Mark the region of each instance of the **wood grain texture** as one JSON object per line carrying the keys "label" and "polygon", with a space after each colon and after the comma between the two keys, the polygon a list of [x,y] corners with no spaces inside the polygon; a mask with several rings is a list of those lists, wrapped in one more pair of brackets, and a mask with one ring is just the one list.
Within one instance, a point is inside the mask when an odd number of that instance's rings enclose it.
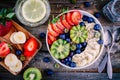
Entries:
{"label": "wood grain texture", "polygon": [[[106,73],[106,68],[101,74],[97,72],[97,67],[96,67],[102,59],[105,53],[104,52],[98,62],[95,63],[95,66],[92,66],[86,69],[77,70],[73,70],[67,69],[61,66],[60,67],[59,69],[54,68],[54,63],[56,63],[50,55],[48,51],[46,46],[46,42],[45,39],[41,39],[39,38],[39,34],[40,32],[44,32],[46,33],[48,21],[46,23],[35,28],[31,28],[23,25],[15,18],[15,22],[16,21],[26,29],[32,34],[38,38],[40,40],[41,40],[43,45],[41,49],[37,54],[32,60],[29,64],[18,76],[14,76],[11,74],[6,70],[2,67],[0,65],[0,80],[23,80],[22,76],[25,69],[29,67],[35,67],[39,68],[42,72],[43,76],[43,80],[109,80]],[[76,4],[72,4],[68,1],[70,0],[49,0],[51,7],[51,13],[49,19],[50,21],[54,15],[55,16],[56,16],[61,13],[63,8],[75,9],[79,9],[87,11],[91,13],[92,14],[94,14],[94,12],[98,12],[98,11],[102,13],[102,7],[110,0],[77,0],[77,2]],[[111,57],[113,69],[113,80],[120,80],[120,49],[120,42],[115,45],[113,50],[112,51]],[[113,23],[109,21],[102,15],[101,18],[98,19],[101,23],[105,29],[110,29],[112,30],[116,27],[120,27],[120,22],[117,22]],[[5,7],[9,8],[10,7],[14,8],[15,2],[18,0],[1,0],[0,4],[0,8]],[[51,76],[46,76],[44,72],[44,70],[47,68],[49,68],[56,72],[55,73],[55,74]],[[50,63],[45,63],[44,64],[43,59],[45,56],[50,57],[51,60]],[[85,2],[87,1],[91,2],[91,7],[88,8],[84,7],[83,3]]]}

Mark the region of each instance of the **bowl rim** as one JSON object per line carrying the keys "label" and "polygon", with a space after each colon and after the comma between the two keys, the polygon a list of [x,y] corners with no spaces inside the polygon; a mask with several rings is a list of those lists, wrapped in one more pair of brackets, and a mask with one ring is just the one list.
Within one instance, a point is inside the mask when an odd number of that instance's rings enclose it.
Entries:
{"label": "bowl rim", "polygon": [[48,29],[47,27],[46,38],[46,42],[47,48],[50,54],[55,61],[64,67],[68,68],[69,69],[81,69],[86,68],[90,66],[96,62],[100,57],[103,51],[104,47],[104,30],[100,22],[101,21],[97,21],[99,20],[93,16],[93,15],[86,11],[82,10],[74,9],[76,10],[72,10],[66,11],[56,16],[56,18],[57,18],[62,15],[66,13],[71,12],[78,11],[85,15],[89,16],[93,18],[94,18],[95,22],[96,23],[100,25],[101,29],[101,31],[100,31],[102,35],[101,37],[103,41],[103,43],[99,52],[99,53],[95,59],[90,63],[84,66],[78,67],[73,67],[73,68],[66,65],[62,63],[52,55],[51,54],[49,47],[47,40],[48,41],[47,35],[48,37]]}

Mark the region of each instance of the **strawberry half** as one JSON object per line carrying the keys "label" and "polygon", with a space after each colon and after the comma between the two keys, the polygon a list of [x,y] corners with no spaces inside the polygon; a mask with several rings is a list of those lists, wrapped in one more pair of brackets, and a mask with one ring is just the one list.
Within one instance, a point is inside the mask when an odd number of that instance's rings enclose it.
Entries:
{"label": "strawberry half", "polygon": [[[24,54],[25,56],[29,57],[32,56],[38,47],[38,43],[35,38],[32,38],[28,39],[28,40],[24,45]],[[26,56],[28,55],[30,55],[30,56]]]}
{"label": "strawberry half", "polygon": [[0,57],[6,57],[10,52],[10,48],[9,48],[7,43],[5,42],[1,42],[0,45]]}

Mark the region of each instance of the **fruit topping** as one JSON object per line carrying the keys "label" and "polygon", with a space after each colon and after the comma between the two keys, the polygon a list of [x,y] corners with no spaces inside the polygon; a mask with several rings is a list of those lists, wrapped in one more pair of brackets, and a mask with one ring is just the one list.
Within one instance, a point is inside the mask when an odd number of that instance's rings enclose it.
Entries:
{"label": "fruit topping", "polygon": [[71,16],[71,18],[72,22],[76,25],[78,25],[80,20],[82,19],[82,14],[78,11],[74,11]]}
{"label": "fruit topping", "polygon": [[83,15],[82,19],[83,21],[87,21],[88,16],[84,15]]}
{"label": "fruit topping", "polygon": [[40,71],[38,70],[40,69],[34,68],[29,68],[24,72],[23,76],[24,80],[41,80],[42,79],[42,75]]}
{"label": "fruit topping", "polygon": [[64,33],[68,33],[69,31],[69,29],[65,28],[64,31]]}
{"label": "fruit topping", "polygon": [[56,39],[56,37],[52,36],[49,32],[48,34],[48,39],[52,42],[54,42]]}
{"label": "fruit topping", "polygon": [[91,6],[90,2],[84,2],[84,6],[86,7],[90,7]]}
{"label": "fruit topping", "polygon": [[10,53],[10,49],[8,44],[5,42],[1,42],[0,45],[0,57],[5,57]]}
{"label": "fruit topping", "polygon": [[70,47],[71,51],[75,51],[76,49],[76,45],[75,44],[71,44]]}
{"label": "fruit topping", "polygon": [[19,32],[15,32],[11,34],[10,39],[11,42],[15,44],[24,44],[26,41],[26,37],[25,33],[24,33],[20,31]]}
{"label": "fruit topping", "polygon": [[11,53],[9,54],[5,57],[5,58],[4,62],[6,66],[11,67],[17,65],[18,61],[18,59],[16,55],[12,53]]}
{"label": "fruit topping", "polygon": [[4,36],[9,32],[13,25],[12,26],[12,21],[11,20],[15,13],[12,12],[12,10],[7,10],[9,9],[2,8],[0,12],[0,36]]}
{"label": "fruit topping", "polygon": [[62,24],[65,28],[70,29],[71,28],[70,24],[66,21],[65,16],[66,15],[62,15],[60,18],[60,20]]}
{"label": "fruit topping", "polygon": [[92,17],[88,17],[87,19],[88,23],[90,23],[94,22],[94,19]]}
{"label": "fruit topping", "polygon": [[44,56],[43,61],[46,63],[50,62],[50,58],[49,57],[45,57]]}
{"label": "fruit topping", "polygon": [[50,50],[52,55],[53,56],[58,59],[62,59],[66,58],[69,54],[70,50],[70,44],[65,41],[66,40],[59,39],[54,42],[53,43]]}
{"label": "fruit topping", "polygon": [[70,13],[67,13],[65,17],[66,17],[67,22],[71,25],[75,25],[74,24],[71,19],[71,17],[72,13],[68,12]]}
{"label": "fruit topping", "polygon": [[66,37],[65,34],[60,34],[59,38],[62,39],[64,39],[65,41]]}
{"label": "fruit topping", "polygon": [[49,24],[48,27],[48,33],[55,37],[59,35],[59,33],[55,32],[52,27],[52,24]]}
{"label": "fruit topping", "polygon": [[103,40],[99,39],[101,40],[98,40],[98,44],[102,45],[103,44]]}
{"label": "fruit topping", "polygon": [[33,55],[35,51],[36,51],[38,47],[38,43],[35,38],[32,38],[28,39],[28,40],[24,45],[24,55],[28,57],[34,56]]}
{"label": "fruit topping", "polygon": [[40,38],[45,38],[46,34],[43,32],[42,31],[39,35]]}
{"label": "fruit topping", "polygon": [[48,76],[50,76],[54,74],[53,70],[49,69],[46,69],[45,72]]}
{"label": "fruit topping", "polygon": [[80,22],[79,25],[81,26],[85,26],[85,23],[84,22]]}
{"label": "fruit topping", "polygon": [[79,26],[74,26],[70,31],[70,36],[71,40],[75,43],[80,43],[85,42],[88,35],[88,32],[86,28],[82,26],[78,25]]}
{"label": "fruit topping", "polygon": [[94,30],[99,31],[101,30],[101,28],[99,24],[95,24],[94,26]]}
{"label": "fruit topping", "polygon": [[72,68],[76,67],[76,63],[75,62],[71,62],[70,65],[70,67],[74,67]]}
{"label": "fruit topping", "polygon": [[16,55],[21,55],[23,52],[21,50],[17,49],[16,51]]}

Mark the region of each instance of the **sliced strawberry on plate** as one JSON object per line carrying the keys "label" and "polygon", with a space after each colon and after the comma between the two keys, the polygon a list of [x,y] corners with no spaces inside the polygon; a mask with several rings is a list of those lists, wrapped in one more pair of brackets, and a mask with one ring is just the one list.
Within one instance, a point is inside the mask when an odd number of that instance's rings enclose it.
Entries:
{"label": "sliced strawberry on plate", "polygon": [[60,20],[62,24],[62,25],[68,29],[72,28],[71,27],[70,24],[66,21],[65,16],[66,15],[62,15],[61,17],[60,15]]}
{"label": "sliced strawberry on plate", "polygon": [[56,24],[51,24],[53,30],[58,33],[60,33],[58,34],[62,33],[64,32],[55,25]]}
{"label": "sliced strawberry on plate", "polygon": [[29,51],[25,50],[24,52],[24,56],[30,57],[34,55],[35,51]]}
{"label": "sliced strawberry on plate", "polygon": [[[24,49],[26,52],[30,52],[29,55],[30,55],[34,54],[34,50],[35,52],[38,47],[38,43],[35,38],[32,38],[28,39],[28,40],[24,45]],[[24,54],[25,55],[26,55],[25,51]]]}
{"label": "sliced strawberry on plate", "polygon": [[57,27],[63,31],[65,28],[61,23],[59,20],[56,24]]}
{"label": "sliced strawberry on plate", "polygon": [[56,32],[55,32],[52,27],[52,24],[48,24],[48,32],[52,35],[56,37],[60,34]]}
{"label": "sliced strawberry on plate", "polygon": [[78,25],[80,20],[82,19],[82,16],[80,12],[78,11],[74,11],[71,16],[71,18],[72,22],[76,25]]}
{"label": "sliced strawberry on plate", "polygon": [[72,13],[70,12],[69,11],[66,15],[66,19],[67,21],[70,25],[74,25],[74,24],[71,19],[71,17]]}
{"label": "sliced strawberry on plate", "polygon": [[4,57],[8,55],[10,52],[10,48],[9,48],[7,43],[5,42],[1,42],[0,45],[0,57]]}
{"label": "sliced strawberry on plate", "polygon": [[56,37],[52,36],[49,32],[48,34],[48,39],[52,42],[54,42],[56,39]]}

